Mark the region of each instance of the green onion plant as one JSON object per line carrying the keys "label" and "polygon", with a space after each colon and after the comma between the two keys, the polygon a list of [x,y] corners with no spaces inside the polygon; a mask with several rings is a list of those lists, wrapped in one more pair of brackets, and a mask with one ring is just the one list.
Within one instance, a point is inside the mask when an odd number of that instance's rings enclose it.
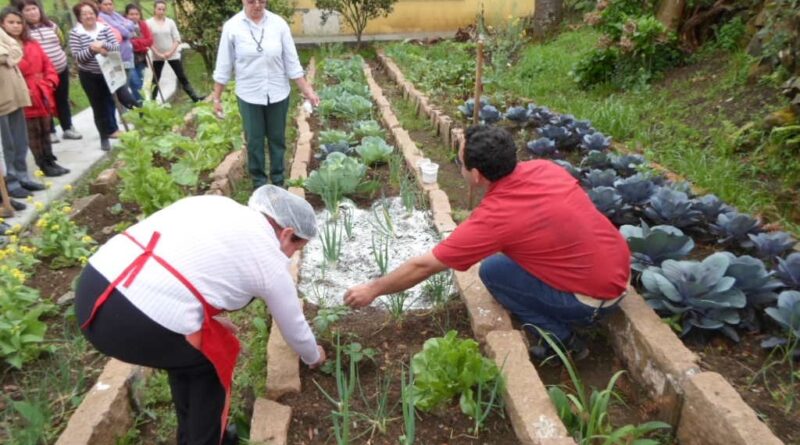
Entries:
{"label": "green onion plant", "polygon": [[342,241],[342,228],[337,221],[327,221],[325,224],[324,229],[320,234],[320,238],[323,250],[323,256],[326,263],[332,266],[335,266],[339,259],[341,253]]}
{"label": "green onion plant", "polygon": [[379,232],[372,232],[371,251],[376,264],[382,276],[388,272],[390,246],[391,242],[390,238]]}
{"label": "green onion plant", "polygon": [[403,417],[403,427],[404,434],[400,436],[399,440],[402,445],[411,445],[415,443],[416,423],[416,411],[414,401],[414,373],[410,371],[406,374],[405,366],[401,371],[401,402]]}

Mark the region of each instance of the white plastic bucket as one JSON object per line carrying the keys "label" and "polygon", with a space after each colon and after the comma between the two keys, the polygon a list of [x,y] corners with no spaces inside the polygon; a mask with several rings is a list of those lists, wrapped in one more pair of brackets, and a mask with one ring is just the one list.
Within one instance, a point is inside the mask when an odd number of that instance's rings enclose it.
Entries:
{"label": "white plastic bucket", "polygon": [[427,164],[431,162],[429,158],[418,158],[416,162],[416,167],[421,169],[422,165],[423,165]]}
{"label": "white plastic bucket", "polygon": [[437,178],[439,165],[437,163],[429,162],[420,166],[422,175],[422,179],[423,183],[430,184],[437,182]]}

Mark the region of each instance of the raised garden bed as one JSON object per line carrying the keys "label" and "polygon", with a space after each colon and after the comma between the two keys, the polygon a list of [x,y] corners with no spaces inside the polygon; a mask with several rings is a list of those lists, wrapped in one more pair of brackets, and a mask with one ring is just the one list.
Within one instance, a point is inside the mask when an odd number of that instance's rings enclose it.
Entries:
{"label": "raised garden bed", "polygon": [[[668,418],[675,426],[679,426],[678,435],[682,443],[687,440],[688,434],[681,434],[680,425],[689,431],[688,421],[678,424],[679,410],[679,402],[695,393],[683,396],[685,387],[692,386],[687,382],[695,380],[692,376],[714,373],[701,373],[702,368],[720,372],[729,372],[728,378],[739,384],[738,388],[746,397],[750,403],[761,395],[764,404],[758,404],[759,411],[768,415],[767,420],[775,432],[790,442],[795,441],[794,434],[796,427],[797,416],[781,412],[781,407],[774,404],[766,387],[756,392],[751,389],[759,387],[758,383],[743,385],[741,372],[724,366],[718,367],[708,366],[713,363],[719,364],[724,357],[732,355],[730,351],[738,351],[743,356],[756,358],[750,362],[754,366],[760,362],[759,368],[765,366],[766,353],[753,347],[754,341],[745,342],[745,349],[723,342],[717,342],[716,348],[701,347],[696,349],[704,353],[702,367],[696,356],[681,346],[685,352],[672,357],[667,356],[663,360],[655,360],[656,364],[660,361],[663,368],[659,371],[657,367],[653,369],[654,363],[648,359],[646,353],[661,349],[657,345],[637,344],[641,339],[619,339],[619,335],[615,336],[615,331],[623,332],[632,325],[629,317],[638,316],[642,310],[649,312],[648,318],[658,320],[650,309],[629,297],[624,303],[622,314],[611,323],[612,342],[626,362],[629,369],[638,380],[648,386],[656,398],[665,397],[662,403],[667,409],[659,409],[661,418]],[[444,143],[453,151],[463,136],[459,127],[464,124],[457,123],[460,119],[447,117],[440,110],[448,107],[440,108],[436,105],[405,80],[401,72],[384,55],[379,55],[379,59],[387,71],[387,75],[398,83],[404,96],[408,97],[417,113],[432,123],[434,131],[440,135]],[[756,415],[739,399],[737,404],[743,406],[751,427],[755,430],[759,429]],[[696,242],[700,248],[696,250],[696,255],[705,254],[717,247],[711,244],[702,245],[703,237],[697,237]],[[730,411],[717,414],[727,419],[718,423],[731,426],[735,422]],[[741,443],[767,443],[765,442],[749,442],[746,436],[740,436]],[[668,329],[660,329],[662,334],[673,336]],[[664,390],[671,385],[672,396],[668,396],[669,391]],[[527,133],[528,138],[535,139],[534,133]],[[789,388],[787,393],[791,395],[797,390]],[[658,342],[657,335],[649,341]],[[739,255],[747,251],[733,251]],[[654,380],[655,374],[662,375]],[[772,410],[766,406],[772,404]],[[508,126],[513,130],[516,126]],[[762,432],[767,430],[762,427]],[[768,441],[773,439],[762,439]]]}

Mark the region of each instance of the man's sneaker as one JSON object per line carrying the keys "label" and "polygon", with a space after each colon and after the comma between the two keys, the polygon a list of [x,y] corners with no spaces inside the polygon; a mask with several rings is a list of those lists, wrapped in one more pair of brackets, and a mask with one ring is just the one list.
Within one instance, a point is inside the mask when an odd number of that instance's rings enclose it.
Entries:
{"label": "man's sneaker", "polygon": [[[585,359],[589,354],[589,349],[582,340],[573,334],[564,346],[565,351],[570,355],[572,361],[579,361]],[[529,348],[529,353],[538,361],[542,361],[548,358],[556,355],[555,351],[551,348],[549,344],[541,339],[539,343]]]}
{"label": "man's sneaker", "polygon": [[82,139],[82,135],[80,133],[73,129],[68,129],[63,132],[63,137],[64,139],[77,140]]}

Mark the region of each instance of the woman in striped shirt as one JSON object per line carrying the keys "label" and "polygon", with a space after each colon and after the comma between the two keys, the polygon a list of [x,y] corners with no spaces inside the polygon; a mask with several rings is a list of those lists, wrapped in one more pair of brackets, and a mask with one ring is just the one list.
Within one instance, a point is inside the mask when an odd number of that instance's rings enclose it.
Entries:
{"label": "woman in striped shirt", "polygon": [[69,44],[72,55],[78,64],[80,82],[89,100],[94,116],[94,121],[101,138],[101,149],[107,152],[110,148],[110,139],[118,136],[119,132],[115,115],[116,109],[112,94],[107,85],[95,55],[100,54],[105,55],[110,52],[119,51],[120,47],[109,26],[97,22],[98,9],[95,3],[89,0],[84,0],[73,7],[73,12],[79,23],[71,31]]}
{"label": "woman in striped shirt", "polygon": [[[64,139],[81,139],[82,135],[73,128],[72,121],[72,114],[69,99],[69,90],[70,82],[67,56],[62,48],[63,38],[58,26],[49,19],[41,6],[39,0],[18,0],[17,6],[22,13],[28,25],[30,37],[39,43],[56,70],[60,80],[55,93],[56,108]],[[55,126],[51,124],[51,142],[59,141],[55,136]]]}

